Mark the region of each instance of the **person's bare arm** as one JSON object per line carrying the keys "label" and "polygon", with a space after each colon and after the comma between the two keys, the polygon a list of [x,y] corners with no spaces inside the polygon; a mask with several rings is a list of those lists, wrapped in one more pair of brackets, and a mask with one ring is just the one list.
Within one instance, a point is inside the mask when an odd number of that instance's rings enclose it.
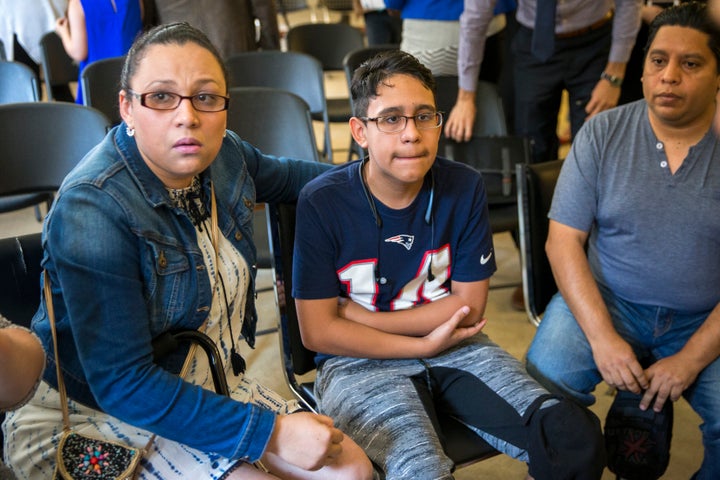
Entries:
{"label": "person's bare arm", "polygon": [[588,234],[550,219],[548,239],[546,245],[546,250],[559,290],[589,341],[595,362],[605,382],[622,390],[629,390],[637,394],[649,386],[648,380],[631,347],[616,331],[591,271],[584,248]]}
{"label": "person's bare arm", "polygon": [[461,307],[467,305],[470,309],[470,313],[461,321],[460,326],[471,326],[483,319],[489,288],[489,280],[474,282],[452,282],[452,293],[441,299],[409,309],[390,312],[374,312],[348,300],[341,302],[340,311],[340,316],[388,333],[413,336],[422,336],[426,335],[446,321]]}
{"label": "person's bare arm", "polygon": [[9,327],[0,330],[0,410],[11,408],[26,398],[36,383],[43,369],[45,358],[43,349],[37,338],[25,329]]}
{"label": "person's bare arm", "polygon": [[[627,64],[641,21],[641,7],[642,3],[638,0],[615,0],[615,13],[613,18],[612,39],[609,56],[604,72],[613,77],[624,78]],[[600,78],[592,91],[591,97],[586,106],[587,119],[603,111],[617,106],[622,89],[607,80]]]}
{"label": "person's bare arm", "polygon": [[477,113],[476,100],[476,92],[465,90],[459,87],[457,99],[448,116],[445,126],[445,135],[456,141],[461,142],[469,141],[472,136],[473,128]]}
{"label": "person's bare arm", "polygon": [[476,89],[477,81],[483,59],[487,33],[491,21],[494,15],[493,10],[498,0],[465,0],[463,13],[460,18],[460,36],[458,48],[458,93],[456,102],[448,114],[445,122],[444,131],[446,136],[456,141],[461,142],[467,141],[471,138],[476,117]]}
{"label": "person's bare arm", "polygon": [[[586,120],[603,111],[617,106],[621,92],[621,87],[611,84],[608,80],[600,79],[592,91],[590,100],[586,106],[585,111],[587,114]],[[605,68],[604,72],[611,76],[620,78],[624,78],[627,64],[618,62],[608,62]]]}
{"label": "person's bare arm", "polygon": [[640,409],[646,409],[652,404],[654,410],[659,412],[667,400],[677,401],[685,390],[694,382],[701,371],[720,356],[720,303],[712,311],[701,327],[691,336],[683,348],[674,355],[661,359],[649,367],[646,372],[650,385],[644,394],[640,404]]}
{"label": "person's bare arm", "polygon": [[69,0],[68,5],[67,16],[59,18],[56,22],[56,26],[55,30],[62,40],[63,45],[66,51],[71,58],[78,62],[85,60],[88,56],[87,33],[83,8],[79,0]]}
{"label": "person's bare arm", "polygon": [[388,333],[342,317],[338,315],[337,298],[311,300],[296,300],[302,339],[305,346],[312,350],[329,354],[365,358],[424,358],[432,356],[479,332],[485,321],[466,327],[458,327],[459,323],[471,312],[467,306],[461,307],[427,335],[421,337]]}

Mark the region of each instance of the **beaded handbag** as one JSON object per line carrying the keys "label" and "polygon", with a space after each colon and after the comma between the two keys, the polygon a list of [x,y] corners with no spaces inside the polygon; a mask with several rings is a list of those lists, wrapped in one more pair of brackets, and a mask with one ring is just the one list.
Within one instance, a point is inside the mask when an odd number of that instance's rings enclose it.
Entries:
{"label": "beaded handbag", "polygon": [[76,480],[121,480],[134,478],[143,456],[154,439],[153,435],[144,449],[130,447],[114,442],[94,438],[80,434],[70,428],[68,402],[65,387],[59,361],[57,339],[49,276],[45,271],[44,276],[44,291],[49,319],[51,324],[57,376],[58,389],[62,406],[63,420],[63,431],[56,454],[56,462],[55,479]]}

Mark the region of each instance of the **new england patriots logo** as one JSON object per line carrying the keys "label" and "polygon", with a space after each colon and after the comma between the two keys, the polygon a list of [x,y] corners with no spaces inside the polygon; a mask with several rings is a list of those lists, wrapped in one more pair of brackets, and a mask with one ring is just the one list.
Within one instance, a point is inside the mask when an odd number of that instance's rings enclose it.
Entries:
{"label": "new england patriots logo", "polygon": [[385,239],[385,243],[396,243],[401,245],[407,249],[408,251],[411,250],[414,240],[414,235],[401,234],[397,235]]}

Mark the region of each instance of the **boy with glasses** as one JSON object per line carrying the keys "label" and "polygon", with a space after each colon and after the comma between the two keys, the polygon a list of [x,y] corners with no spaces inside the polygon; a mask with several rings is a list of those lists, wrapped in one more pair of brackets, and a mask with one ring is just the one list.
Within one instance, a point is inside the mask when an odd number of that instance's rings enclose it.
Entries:
{"label": "boy with glasses", "polygon": [[436,111],[433,76],[414,57],[401,51],[388,51],[370,60],[356,70],[351,87],[355,113],[349,124],[355,140],[370,153],[367,158],[334,169],[308,184],[298,200],[293,290],[305,346],[318,352],[318,374],[315,386],[321,412],[332,415],[339,427],[358,443],[387,478],[450,479],[454,466],[444,451],[429,412],[441,411],[460,420],[498,450],[529,463],[530,474],[536,478],[600,478],[604,464],[599,422],[590,412],[549,393],[530,377],[519,362],[481,333],[490,277],[496,268],[484,186],[480,174],[468,167],[436,156],[443,114]]}

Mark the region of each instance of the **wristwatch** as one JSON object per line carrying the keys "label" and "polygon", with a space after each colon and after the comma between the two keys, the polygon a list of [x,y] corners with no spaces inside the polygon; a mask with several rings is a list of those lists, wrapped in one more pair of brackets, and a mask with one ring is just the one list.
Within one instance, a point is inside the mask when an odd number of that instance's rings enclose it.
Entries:
{"label": "wristwatch", "polygon": [[623,80],[623,78],[606,73],[608,72],[603,71],[601,74],[600,78],[605,80],[609,82],[612,86],[619,88],[621,87]]}

